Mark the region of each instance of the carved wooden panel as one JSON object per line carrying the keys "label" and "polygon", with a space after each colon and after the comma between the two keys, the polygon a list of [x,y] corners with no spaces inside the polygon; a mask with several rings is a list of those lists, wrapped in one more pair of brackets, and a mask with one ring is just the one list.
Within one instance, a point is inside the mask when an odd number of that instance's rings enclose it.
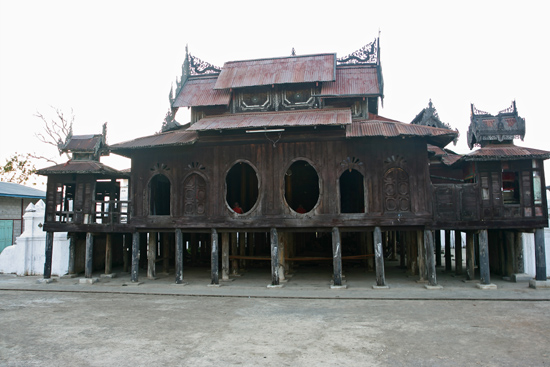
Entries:
{"label": "carved wooden panel", "polygon": [[384,205],[385,211],[394,212],[403,212],[410,211],[410,201],[409,178],[407,173],[402,168],[391,168],[384,174]]}
{"label": "carved wooden panel", "polygon": [[203,177],[197,174],[191,174],[184,182],[184,215],[204,215],[206,211],[206,183]]}

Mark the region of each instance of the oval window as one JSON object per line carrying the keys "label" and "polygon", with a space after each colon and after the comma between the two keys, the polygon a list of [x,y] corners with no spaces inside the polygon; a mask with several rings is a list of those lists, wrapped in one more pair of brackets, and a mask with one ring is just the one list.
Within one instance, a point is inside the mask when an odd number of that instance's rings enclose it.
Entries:
{"label": "oval window", "polygon": [[242,214],[251,210],[254,206],[258,198],[258,178],[255,170],[250,165],[245,162],[238,162],[230,169],[226,177],[226,186],[227,190],[226,197],[227,204],[236,214]]}
{"label": "oval window", "polygon": [[315,169],[306,161],[301,160],[293,163],[285,173],[285,199],[290,208],[299,213],[306,213],[312,210],[318,202],[320,190],[319,187],[319,178]]}

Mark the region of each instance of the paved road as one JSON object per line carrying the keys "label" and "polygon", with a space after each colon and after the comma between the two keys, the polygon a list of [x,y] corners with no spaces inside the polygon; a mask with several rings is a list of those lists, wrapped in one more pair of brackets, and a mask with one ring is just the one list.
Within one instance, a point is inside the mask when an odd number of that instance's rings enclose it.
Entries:
{"label": "paved road", "polygon": [[550,366],[550,302],[537,300],[510,301],[484,300],[386,300],[214,297],[179,295],[159,295],[6,290],[0,290],[0,366],[141,366],[152,365],[185,366],[430,366]]}

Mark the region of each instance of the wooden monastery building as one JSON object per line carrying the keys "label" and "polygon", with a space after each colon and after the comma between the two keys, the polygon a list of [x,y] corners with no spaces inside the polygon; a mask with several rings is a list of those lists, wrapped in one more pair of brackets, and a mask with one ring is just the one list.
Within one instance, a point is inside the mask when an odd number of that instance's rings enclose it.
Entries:
{"label": "wooden monastery building", "polygon": [[[158,271],[175,273],[175,283],[183,283],[186,268],[209,267],[213,286],[252,267],[265,270],[266,282],[275,287],[300,266],[323,265],[331,267],[333,287],[343,287],[342,273],[346,266],[363,266],[376,287],[387,287],[384,266],[390,258],[431,287],[437,287],[436,267],[442,265],[441,232],[445,238],[445,270],[452,271],[450,231],[458,239],[466,232],[466,269],[462,269],[462,253],[460,243],[455,254],[455,271],[489,286],[491,273],[506,276],[523,273],[521,232],[535,233],[537,281],[546,281],[543,228],[549,225],[543,165],[550,152],[514,146],[513,140],[525,135],[525,123],[514,106],[493,116],[472,107],[468,143],[479,148],[466,155],[458,155],[445,147],[458,138],[458,132],[441,122],[432,103],[408,124],[379,116],[379,105],[385,97],[378,39],[348,56],[339,58],[333,53],[226,62],[220,69],[187,53],[180,78],[169,94],[170,106],[160,133],[112,145],[106,144],[106,129],[99,135],[69,136],[59,149],[73,154],[71,161],[39,171],[48,177],[45,229],[47,235],[45,278],[50,277],[53,233],[68,232],[72,240],[69,272],[92,278],[92,272],[112,273],[114,267],[123,267],[132,282],[138,282],[141,268],[153,279]],[[112,153],[131,158],[131,170],[121,172],[101,164],[100,156]],[[190,108],[190,122],[177,123],[176,114],[180,108]]]}

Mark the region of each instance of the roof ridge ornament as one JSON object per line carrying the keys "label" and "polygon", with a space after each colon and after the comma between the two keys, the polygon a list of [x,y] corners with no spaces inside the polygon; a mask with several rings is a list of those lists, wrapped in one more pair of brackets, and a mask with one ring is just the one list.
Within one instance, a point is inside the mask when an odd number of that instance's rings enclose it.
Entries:
{"label": "roof ridge ornament", "polygon": [[190,75],[216,74],[221,72],[221,68],[213,65],[198,58],[189,54],[188,55],[190,62]]}
{"label": "roof ridge ornament", "polygon": [[340,65],[369,64],[378,64],[379,60],[379,38],[375,38],[373,41],[364,46],[360,49],[344,57],[338,58],[336,62]]}

